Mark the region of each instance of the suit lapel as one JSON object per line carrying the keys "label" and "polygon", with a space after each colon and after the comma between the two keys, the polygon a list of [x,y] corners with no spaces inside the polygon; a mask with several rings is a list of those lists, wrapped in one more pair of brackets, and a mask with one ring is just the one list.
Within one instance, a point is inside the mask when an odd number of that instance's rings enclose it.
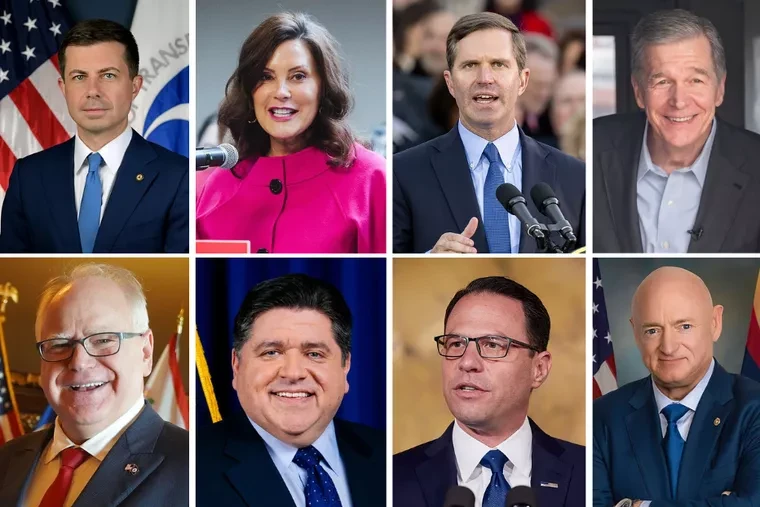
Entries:
{"label": "suit lapel", "polygon": [[[75,502],[73,507],[84,507],[92,505],[119,505],[144,481],[156,470],[163,461],[166,456],[153,451],[165,423],[146,402],[141,413],[117,441]],[[135,474],[126,469],[137,469]]]}
{"label": "suit lapel", "polygon": [[749,182],[750,176],[741,170],[746,160],[744,153],[740,150],[732,150],[729,145],[731,141],[721,122],[718,120],[714,142],[708,165],[707,173],[695,223],[695,227],[702,227],[705,232],[703,237],[696,241],[690,241],[688,253],[708,253],[720,251],[730,227],[728,226],[735,221],[739,206]]}
{"label": "suit lapel", "polygon": [[451,487],[457,485],[456,461],[453,447],[452,436],[453,422],[440,438],[431,443],[425,452],[428,458],[417,466],[415,471],[425,499],[427,507],[438,507],[443,505],[447,491]]}
{"label": "suit lapel", "polygon": [[[544,182],[548,184],[556,191],[556,170],[546,160],[548,153],[538,145],[536,141],[524,134],[518,126],[522,151],[522,193],[525,197],[527,207],[531,214],[540,222],[545,223],[546,219],[534,204],[530,194],[531,189],[539,182]],[[520,244],[519,253],[535,253],[537,249],[536,240],[528,235],[521,223]]]}
{"label": "suit lapel", "polygon": [[14,456],[10,457],[4,465],[0,467],[0,505],[7,506],[22,505],[21,501],[40,457],[47,444],[52,437],[53,432],[52,428],[46,431],[39,431],[27,437],[26,445],[18,450]]}
{"label": "suit lapel", "polygon": [[82,253],[78,227],[78,220],[75,203],[74,176],[74,138],[65,143],[66,155],[64,159],[69,163],[64,167],[46,167],[40,172],[42,185],[45,197],[45,205],[49,207],[52,224],[50,229],[57,237],[57,242],[60,246],[60,251],[76,253]]}
{"label": "suit lapel", "polygon": [[651,384],[651,380],[647,378],[640,382],[639,387],[629,401],[634,411],[627,415],[625,419],[631,447],[646,489],[641,496],[645,498],[670,498],[671,494],[669,485],[667,468],[662,448],[662,433]]}
{"label": "suit lapel", "polygon": [[713,451],[724,426],[721,422],[727,421],[733,406],[730,402],[733,398],[731,386],[731,378],[716,361],[712,377],[699,403],[691,425],[685,446],[679,471],[678,492],[677,499],[683,497],[688,499],[688,494],[698,490],[700,485],[704,479],[711,457],[715,455]]}
{"label": "suit lapel", "polygon": [[247,419],[244,414],[235,414],[231,422],[233,426],[229,432],[224,451],[226,455],[238,461],[224,472],[232,486],[248,506],[253,507],[261,505],[276,505],[284,507],[296,507],[292,497],[285,483],[270,456],[263,441]]}
{"label": "suit lapel", "polygon": [[643,113],[635,118],[639,120],[632,123],[631,127],[622,133],[614,142],[616,149],[599,153],[600,163],[594,170],[599,170],[604,183],[607,205],[611,212],[613,223],[621,252],[642,253],[641,235],[639,225],[637,205],[637,185],[636,176],[642,145],[646,119]]}
{"label": "suit lapel", "polygon": [[468,165],[467,158],[456,125],[450,132],[440,138],[434,146],[437,151],[432,154],[431,160],[433,168],[449,207],[454,217],[458,230],[450,232],[461,233],[473,216],[478,218],[478,227],[472,239],[479,254],[489,252],[485,235],[485,231]]}
{"label": "suit lapel", "polygon": [[554,506],[564,505],[572,472],[572,467],[558,458],[564,450],[554,439],[543,432],[531,419],[530,422],[533,438],[531,485],[539,505]]}
{"label": "suit lapel", "polygon": [[[349,427],[339,420],[334,420],[337,440],[340,456],[345,468],[352,504],[358,506],[385,505],[384,501],[373,494],[374,490],[366,486],[367,472],[371,467],[372,449],[353,432]],[[372,480],[382,480],[378,477],[373,477]]]}
{"label": "suit lapel", "polygon": [[157,158],[156,153],[145,140],[133,131],[133,135],[115,179],[98,231],[94,248],[94,252],[110,252],[118,236],[158,174],[156,168],[148,166],[149,162]]}

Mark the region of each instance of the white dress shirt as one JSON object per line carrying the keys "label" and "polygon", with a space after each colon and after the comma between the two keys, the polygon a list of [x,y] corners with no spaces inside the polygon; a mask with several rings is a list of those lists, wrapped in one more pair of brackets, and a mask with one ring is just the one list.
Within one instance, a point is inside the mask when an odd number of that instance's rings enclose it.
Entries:
{"label": "white dress shirt", "polygon": [[[74,472],[71,486],[63,506],[69,507],[74,503],[111,449],[126,430],[139,415],[144,406],[144,399],[141,395],[138,400],[121,416],[100,432],[83,443],[80,447],[90,455]],[[56,418],[53,437],[44,450],[41,455],[25,493],[22,497],[22,506],[27,507],[38,507],[48,489],[58,475],[61,463],[57,456],[66,448],[78,446],[65,435],[58,418]]]}
{"label": "white dress shirt", "polygon": [[[672,400],[662,393],[656,385],[652,381],[653,390],[656,404],[661,425],[661,431],[664,439],[667,429],[667,420],[662,413],[663,408],[673,403],[680,403],[690,410],[676,422],[678,430],[684,441],[687,440],[696,409],[706,389],[714,370],[715,360],[713,359],[706,373],[693,389],[682,400],[678,401]],[[651,501],[643,501],[641,507],[649,507]]]}
{"label": "white dress shirt", "polygon": [[[113,187],[117,172],[132,138],[132,128],[128,125],[124,132],[97,151],[104,159],[99,171],[102,184],[103,196],[100,216],[101,220]],[[93,151],[76,135],[75,139],[74,162],[74,180],[75,202],[77,218],[79,214],[89,167],[88,158]]]}
{"label": "white dress shirt", "polygon": [[[292,462],[299,448],[283,442],[273,436],[249,418],[250,423],[264,441],[267,450],[274,464],[284,481],[292,497],[296,507],[306,507],[306,500],[304,490],[308,476],[307,472]],[[335,485],[342,507],[352,507],[350,492],[346,472],[339,451],[333,421],[312,445],[322,454],[323,460],[319,463],[332,480]]]}
{"label": "white dress shirt", "polygon": [[[481,217],[484,217],[484,188],[490,164],[483,153],[489,142],[467,129],[460,121],[458,125],[458,130],[464,147]],[[511,130],[493,142],[499,153],[502,163],[501,171],[505,183],[510,183],[522,191],[522,164],[521,149],[518,129],[516,123]],[[520,220],[514,214],[509,214],[509,227],[511,254],[519,253],[521,226]]]}
{"label": "white dress shirt", "polygon": [[520,428],[507,439],[494,448],[490,448],[465,432],[458,421],[453,425],[452,438],[457,467],[457,484],[471,489],[475,496],[475,507],[482,507],[483,498],[491,479],[491,470],[487,467],[483,466],[479,463],[488,451],[497,449],[504,453],[508,460],[504,468],[504,476],[511,488],[520,485],[530,487],[532,467],[532,432],[527,416]]}

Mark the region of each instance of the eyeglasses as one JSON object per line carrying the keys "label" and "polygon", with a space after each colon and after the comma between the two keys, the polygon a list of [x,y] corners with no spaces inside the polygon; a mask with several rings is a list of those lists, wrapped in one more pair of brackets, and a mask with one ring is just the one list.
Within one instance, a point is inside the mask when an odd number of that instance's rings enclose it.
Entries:
{"label": "eyeglasses", "polygon": [[103,357],[117,354],[120,350],[122,340],[139,336],[143,336],[145,332],[141,333],[129,332],[103,332],[90,335],[81,339],[55,338],[41,341],[37,343],[38,351],[44,361],[49,362],[57,362],[69,359],[73,356],[76,344],[81,344],[89,356],[96,357]]}
{"label": "eyeglasses", "polygon": [[480,356],[484,358],[491,359],[503,358],[507,356],[510,346],[514,345],[519,348],[525,348],[537,352],[541,352],[538,348],[526,343],[506,337],[500,336],[483,336],[474,338],[453,334],[447,334],[434,337],[438,347],[438,353],[442,356],[448,358],[458,358],[463,356],[468,346],[469,342],[475,342],[477,350]]}

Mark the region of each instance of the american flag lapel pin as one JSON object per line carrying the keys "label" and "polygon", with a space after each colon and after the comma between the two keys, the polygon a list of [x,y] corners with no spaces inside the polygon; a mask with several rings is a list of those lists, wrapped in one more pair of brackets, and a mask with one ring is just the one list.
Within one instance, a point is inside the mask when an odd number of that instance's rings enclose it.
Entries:
{"label": "american flag lapel pin", "polygon": [[547,482],[541,481],[540,483],[540,487],[545,487],[549,488],[558,489],[559,486],[558,483],[551,482]]}
{"label": "american flag lapel pin", "polygon": [[126,465],[124,470],[132,474],[132,475],[136,475],[139,471],[139,467],[135,464],[131,464],[131,463]]}

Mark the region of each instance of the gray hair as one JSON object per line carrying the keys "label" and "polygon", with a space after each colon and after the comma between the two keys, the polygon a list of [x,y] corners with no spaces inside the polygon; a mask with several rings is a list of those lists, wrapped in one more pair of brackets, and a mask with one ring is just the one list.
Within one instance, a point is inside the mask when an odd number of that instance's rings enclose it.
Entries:
{"label": "gray hair", "polygon": [[631,39],[632,53],[632,73],[639,83],[643,83],[642,79],[645,65],[645,51],[648,46],[669,43],[702,36],[706,37],[710,44],[714,69],[719,80],[726,76],[726,63],[725,54],[721,38],[716,28],[709,20],[682,9],[656,11],[642,18],[634,29]]}
{"label": "gray hair", "polygon": [[559,59],[559,49],[554,40],[542,34],[534,33],[525,33],[524,37],[527,55],[533,54],[537,54],[545,59],[549,59],[556,63]]}
{"label": "gray hair", "polygon": [[136,331],[143,332],[149,330],[149,321],[146,298],[141,284],[132,272],[124,268],[108,264],[84,263],[76,266],[69,272],[51,279],[45,286],[41,295],[36,315],[35,330],[35,335],[38,341],[40,337],[44,314],[51,301],[57,296],[69,288],[78,280],[93,277],[98,277],[113,281],[121,288],[128,302],[132,307],[132,319]]}

